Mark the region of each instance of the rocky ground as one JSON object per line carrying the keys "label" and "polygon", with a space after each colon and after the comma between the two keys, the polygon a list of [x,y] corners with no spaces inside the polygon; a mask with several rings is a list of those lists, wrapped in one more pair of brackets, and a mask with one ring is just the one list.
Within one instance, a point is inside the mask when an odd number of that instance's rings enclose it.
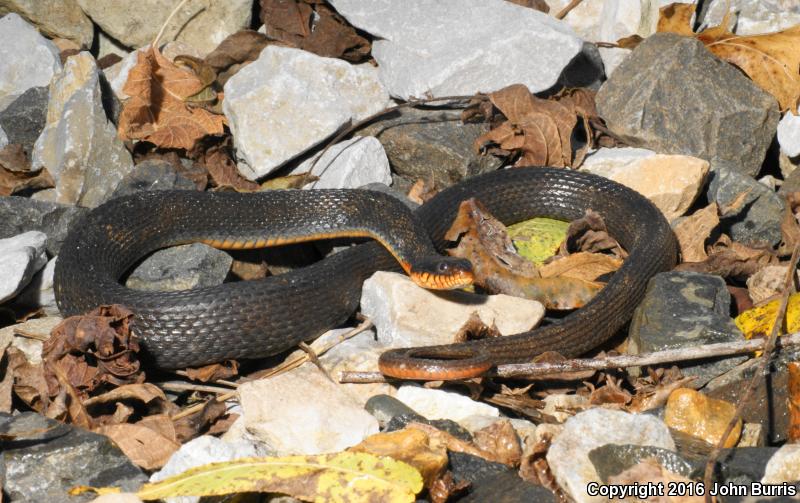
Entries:
{"label": "rocky ground", "polygon": [[[665,487],[646,501],[701,502],[716,483],[723,501],[798,501],[800,474],[800,371],[797,336],[763,355],[746,341],[769,337],[776,320],[786,335],[800,331],[800,294],[793,293],[796,264],[790,258],[800,245],[800,114],[800,0],[697,0],[697,5],[635,0],[186,0],[123,2],[104,0],[0,0],[0,371],[0,484],[3,501],[198,501],[200,496],[247,493],[241,501],[606,501],[607,491],[649,483]],[[69,230],[83,215],[112,198],[145,190],[261,192],[281,188],[367,188],[393,194],[413,210],[440,190],[479,173],[537,165],[585,171],[615,180],[644,194],[661,210],[679,240],[679,266],[652,278],[628,328],[591,354],[604,368],[571,362],[571,372],[535,369],[564,359],[553,354],[522,370],[501,365],[492,376],[460,382],[415,383],[384,379],[377,371],[378,356],[389,348],[448,343],[473,332],[520,333],[565,315],[542,307],[558,304],[577,309],[619,267],[626,255],[595,215],[569,224],[536,221],[536,233],[510,228],[508,241],[481,243],[487,253],[519,255],[542,263],[534,275],[553,279],[555,299],[514,297],[485,289],[442,296],[420,288],[404,275],[380,271],[364,283],[359,310],[349,323],[320,336],[307,351],[289,351],[269,359],[166,372],[138,362],[138,342],[126,329],[132,314],[119,306],[63,321],[53,294],[53,268]],[[295,245],[267,251],[228,253],[200,243],[160,250],[139,263],[124,281],[132,289],[158,291],[210,287],[226,281],[256,280],[307,264],[339,249],[330,245]],[[76,486],[119,487],[125,495],[66,494]],[[503,269],[518,278],[533,265]],[[142,486],[178,475],[168,485]]]}

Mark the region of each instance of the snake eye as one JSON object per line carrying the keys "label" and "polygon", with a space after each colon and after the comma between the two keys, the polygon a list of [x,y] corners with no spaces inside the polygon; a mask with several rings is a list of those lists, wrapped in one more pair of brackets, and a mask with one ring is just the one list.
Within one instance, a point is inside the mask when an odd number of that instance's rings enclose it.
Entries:
{"label": "snake eye", "polygon": [[452,268],[451,269],[451,264],[450,264],[446,262],[439,262],[437,265],[436,269],[437,273],[444,274],[450,272]]}

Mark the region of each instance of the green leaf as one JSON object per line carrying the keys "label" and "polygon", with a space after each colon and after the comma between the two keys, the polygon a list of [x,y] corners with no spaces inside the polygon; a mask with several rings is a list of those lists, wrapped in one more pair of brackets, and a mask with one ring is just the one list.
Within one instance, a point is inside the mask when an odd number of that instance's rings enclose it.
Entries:
{"label": "green leaf", "polygon": [[423,488],[422,477],[416,469],[405,463],[388,457],[380,457],[364,453],[343,452],[333,454],[306,456],[293,456],[270,458],[244,458],[228,462],[214,463],[191,469],[183,473],[156,483],[145,484],[136,495],[143,500],[151,500],[177,496],[205,496],[224,495],[243,492],[274,492],[287,494],[302,500],[318,502],[349,502],[354,503],[379,501],[393,503],[414,502],[416,493]]}
{"label": "green leaf", "polygon": [[546,259],[554,255],[562,241],[565,239],[569,223],[558,220],[546,218],[534,218],[508,227],[508,234],[519,254],[537,265],[541,265]]}

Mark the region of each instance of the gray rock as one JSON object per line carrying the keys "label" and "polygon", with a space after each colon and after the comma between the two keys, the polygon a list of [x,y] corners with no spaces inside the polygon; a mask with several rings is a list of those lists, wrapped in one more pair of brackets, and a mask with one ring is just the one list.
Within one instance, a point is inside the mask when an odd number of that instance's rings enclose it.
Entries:
{"label": "gray rock", "polygon": [[[211,51],[229,35],[249,26],[252,14],[253,2],[249,0],[210,0],[201,2],[186,2],[170,21],[161,38],[162,42],[177,40],[193,46],[204,55]],[[152,42],[169,15],[181,0],[140,0],[134,9],[121,8],[117,0],[76,0],[83,10],[102,30],[125,46],[139,48]]]}
{"label": "gray rock", "polygon": [[38,28],[40,32],[52,38],[58,37],[70,40],[87,50],[91,47],[94,34],[93,25],[83,12],[75,0],[0,0],[0,16],[10,12],[16,12]]}
{"label": "gray rock", "polygon": [[[762,244],[775,245],[779,243],[782,237],[780,227],[785,205],[784,199],[777,195],[773,190],[750,177],[727,169],[721,169],[711,173],[707,196],[710,201],[715,201],[722,208],[737,206],[739,211],[725,213],[721,219],[721,230],[729,235],[733,240],[745,244],[758,245]],[[746,193],[742,201],[737,198]]]}
{"label": "gray rock", "polygon": [[36,193],[34,198],[89,207],[95,207],[107,200],[122,178],[133,169],[133,163],[130,155],[117,135],[116,127],[107,118],[103,104],[98,68],[94,59],[87,51],[68,58],[64,70],[51,83],[46,127],[36,142],[32,162],[33,166],[44,166],[56,180],[56,188]]}
{"label": "gray rock", "polygon": [[54,75],[61,70],[60,53],[53,43],[40,35],[38,31],[15,13],[10,13],[0,19],[0,38],[3,42],[0,46],[0,109],[2,109],[18,95],[32,87],[41,86],[47,86]]}
{"label": "gray rock", "polygon": [[617,475],[648,458],[655,458],[661,466],[673,473],[688,477],[692,473],[693,465],[676,453],[670,450],[655,447],[623,444],[608,444],[592,450],[588,455],[603,483],[608,483],[608,478]]}
{"label": "gray rock", "polygon": [[52,257],[57,255],[71,225],[81,216],[86,213],[86,209],[68,205],[33,200],[28,198],[13,196],[0,196],[0,238],[7,238],[27,231],[34,230],[47,234],[46,250]]}
{"label": "gray rock", "polygon": [[778,191],[778,195],[786,195],[790,193],[800,191],[800,170],[794,168],[786,177]]}
{"label": "gray rock", "polygon": [[226,82],[223,108],[233,133],[239,159],[239,170],[247,178],[253,180],[270,173],[289,160],[318,144],[338,130],[345,123],[365,118],[382,109],[389,104],[389,97],[379,80],[377,70],[368,65],[353,65],[338,59],[321,57],[298,49],[270,45],[263,50],[257,60],[244,67]]}
{"label": "gray rock", "polygon": [[378,140],[370,136],[357,136],[351,139],[343,141],[329,148],[316,163],[312,170],[312,165],[319,154],[305,161],[292,171],[293,174],[302,173],[311,173],[320,178],[315,182],[307,184],[305,188],[354,188],[371,183],[391,184],[392,179],[389,164],[384,148]]}
{"label": "gray rock", "polygon": [[389,395],[383,394],[372,396],[365,404],[365,409],[377,419],[382,428],[396,416],[405,415],[414,415],[416,412],[399,400]]}
{"label": "gray rock", "polygon": [[[664,272],[650,279],[644,299],[634,313],[629,332],[628,353],[633,354],[696,346],[704,344],[739,341],[743,340],[743,336],[730,317],[730,296],[724,280],[718,276],[689,272]],[[707,361],[695,361],[680,366],[685,375],[698,376],[702,383],[734,367],[747,357],[739,357]]]}
{"label": "gray rock", "polygon": [[200,243],[178,246],[158,251],[146,259],[131,273],[126,282],[126,286],[139,290],[148,291],[177,291],[218,285],[222,283],[227,275],[232,263],[232,257],[225,252]]}
{"label": "gray rock", "polygon": [[5,481],[3,489],[4,500],[12,503],[30,502],[77,503],[91,501],[95,496],[89,493],[78,496],[68,496],[67,491],[76,485],[86,485],[95,487],[118,486],[124,491],[136,491],[148,478],[105,436],[65,425],[31,412],[24,412],[15,416],[0,413],[0,435],[6,440],[0,441],[0,474],[4,475]]}
{"label": "gray rock", "polygon": [[474,153],[473,146],[474,140],[489,129],[486,124],[461,124],[460,112],[411,109],[403,109],[393,118],[378,121],[363,129],[359,134],[375,136],[383,145],[394,172],[412,184],[419,179],[423,179],[441,189],[474,175],[498,169],[503,161],[493,156],[480,156]]}
{"label": "gray rock", "polygon": [[461,503],[483,503],[489,501],[496,503],[512,503],[527,502],[556,503],[556,497],[551,491],[544,487],[524,480],[511,471],[504,471],[482,478],[474,482],[468,494],[464,497],[457,500]]}
{"label": "gray rock", "polygon": [[166,161],[158,159],[150,159],[137,164],[133,170],[122,179],[110,198],[114,198],[141,191],[152,190],[196,190],[196,184],[183,174],[177,171],[173,165]]}
{"label": "gray rock", "polygon": [[598,111],[613,132],[621,136],[632,145],[649,148],[663,154],[685,154],[708,160],[713,169],[727,168],[753,177],[759,171],[766,152],[775,134],[779,114],[776,100],[758,87],[735,67],[715,57],[695,38],[659,33],[643,41],[602,86],[596,97]]}
{"label": "gray rock", "polygon": [[53,258],[39,271],[34,275],[29,283],[14,300],[14,304],[31,308],[41,309],[46,316],[60,316],[60,311],[56,302],[54,293],[53,282],[55,263],[57,259]]}
{"label": "gray rock", "polygon": [[594,43],[584,41],[581,51],[576,55],[564,69],[553,89],[559,89],[563,87],[569,88],[586,87],[594,90],[598,90],[606,76],[605,66],[602,53]]}
{"label": "gray rock", "polygon": [[45,250],[46,234],[36,231],[30,231],[10,238],[0,239],[0,304],[14,297],[30,282],[33,277],[47,262],[47,258]]}
{"label": "gray rock", "polygon": [[5,132],[1,126],[0,129],[0,149],[4,148],[9,143],[7,134]]}
{"label": "gray rock", "polygon": [[[764,475],[766,466],[769,460],[779,449],[774,447],[741,447],[733,449],[724,449],[719,456],[717,464],[717,470],[720,480],[733,483],[744,484],[760,481]],[[699,465],[693,472],[692,477],[703,476],[704,465]]]}
{"label": "gray rock", "polygon": [[532,92],[544,91],[554,85],[564,69],[581,50],[583,43],[567,25],[541,12],[500,0],[408,0],[401,2],[390,0],[376,0],[369,2],[358,0],[332,0],[335,9],[355,26],[377,37],[372,46],[372,55],[378,61],[381,78],[393,96],[402,98],[455,95],[470,95],[476,92],[491,92],[515,83],[526,84]]}
{"label": "gray rock", "polygon": [[35,141],[41,133],[45,125],[49,94],[47,87],[32,87],[23,93],[0,113],[0,126],[6,133],[8,143],[20,144],[30,159]]}

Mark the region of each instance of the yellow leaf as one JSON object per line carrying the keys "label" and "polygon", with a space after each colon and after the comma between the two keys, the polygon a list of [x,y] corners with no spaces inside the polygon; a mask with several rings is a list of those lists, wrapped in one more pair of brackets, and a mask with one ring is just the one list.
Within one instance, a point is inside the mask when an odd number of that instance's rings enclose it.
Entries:
{"label": "yellow leaf", "polygon": [[688,36],[692,36],[691,19],[695,12],[696,5],[683,3],[672,3],[659,9],[660,14],[656,30],[658,32],[668,32]]}
{"label": "yellow leaf", "polygon": [[508,234],[519,254],[538,265],[554,255],[562,241],[564,241],[570,223],[547,218],[534,218],[508,227]]}
{"label": "yellow leaf", "polygon": [[378,501],[391,503],[414,502],[416,493],[423,487],[421,474],[408,464],[386,457],[380,457],[364,453],[343,452],[332,454],[309,456],[293,456],[269,458],[244,458],[228,462],[214,463],[194,468],[160,482],[143,485],[136,495],[142,500],[152,500],[178,496],[213,496],[247,492],[275,492],[287,494],[304,501],[325,502],[346,502],[353,503]]}
{"label": "yellow leaf", "polygon": [[[773,327],[779,305],[780,300],[776,300],[760,306],[750,309],[741,313],[735,320],[736,325],[744,334],[747,339],[761,336],[765,337],[769,336]],[[795,293],[790,296],[786,315],[786,333],[792,333],[800,330],[800,293]]]}

